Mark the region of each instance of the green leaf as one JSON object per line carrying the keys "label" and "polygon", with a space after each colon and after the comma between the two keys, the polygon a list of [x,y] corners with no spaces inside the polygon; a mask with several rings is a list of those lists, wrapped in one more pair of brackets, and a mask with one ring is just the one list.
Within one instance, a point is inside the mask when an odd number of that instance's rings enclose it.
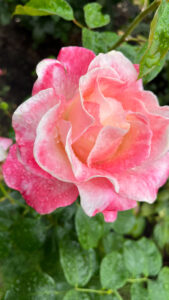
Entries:
{"label": "green leaf", "polygon": [[126,267],[133,277],[137,276],[142,274],[146,276],[151,275],[149,276],[154,276],[158,274],[161,268],[162,264],[162,260],[161,255],[159,251],[153,241],[150,240],[143,237],[139,240],[135,242],[130,240],[126,241],[124,245],[124,258]]}
{"label": "green leaf", "polygon": [[86,29],[87,28],[83,28],[82,31],[82,41],[83,47],[87,48],[94,51],[97,55],[98,54],[101,52],[105,53],[109,51],[109,50],[117,40],[118,38],[118,37],[115,33],[111,32],[98,32]]}
{"label": "green leaf", "polygon": [[55,283],[53,279],[48,275],[44,273],[36,272],[31,272],[33,273],[29,273],[22,275],[22,277],[17,279],[16,281],[11,288],[7,291],[5,295],[4,300],[15,300],[13,299],[22,300],[54,300],[56,299],[55,292]]}
{"label": "green leaf", "polygon": [[146,225],[146,221],[144,217],[138,216],[140,217],[136,217],[136,219],[135,224],[130,233],[130,235],[134,237],[135,238],[137,238],[141,236],[141,234],[142,236]]}
{"label": "green leaf", "polygon": [[[143,80],[144,84],[145,84],[153,80],[160,72],[164,66],[166,59],[166,57],[164,57],[160,62],[160,63],[153,68],[151,72],[144,76]],[[148,42],[147,42],[140,48],[141,47],[137,47],[136,51],[135,62],[139,64],[146,51],[148,47]]]}
{"label": "green leaf", "polygon": [[45,239],[46,233],[46,229],[44,225],[41,221],[40,219],[26,218],[24,218],[24,220],[21,216],[13,225],[11,231],[12,239],[15,245],[20,249],[24,251],[33,251],[41,247]]}
{"label": "green leaf", "polygon": [[118,234],[114,232],[110,232],[104,236],[102,240],[105,253],[107,254],[113,251],[117,251],[122,252],[124,241],[125,241],[122,235]]}
{"label": "green leaf", "polygon": [[80,292],[78,292],[74,290],[70,290],[70,292],[69,290],[63,299],[64,300],[89,300],[91,299],[88,294]]}
{"label": "green leaf", "polygon": [[11,247],[11,242],[10,237],[8,232],[0,232],[0,260],[9,255]]}
{"label": "green leaf", "polygon": [[164,267],[160,272],[158,278],[158,280],[154,281],[153,280],[149,280],[148,285],[149,296],[150,300],[168,300],[169,298],[169,267]]}
{"label": "green leaf", "polygon": [[102,14],[101,11],[102,6],[98,3],[96,2],[92,2],[94,3],[89,3],[84,6],[84,14],[86,23],[88,26],[88,27],[93,29],[94,28],[102,27],[106,25],[110,22],[110,16],[106,14],[107,15]]}
{"label": "green leaf", "polygon": [[100,276],[101,284],[103,288],[112,289],[116,289],[120,288],[124,286],[129,276],[128,272],[125,266],[122,254],[118,253],[117,251],[113,251],[104,257],[101,263],[100,274]]}
{"label": "green leaf", "polygon": [[169,220],[167,220],[169,219],[165,220],[161,223],[159,223],[154,227],[154,231],[153,234],[156,242],[160,248],[165,248],[163,247],[167,244],[169,244]]}
{"label": "green leaf", "polygon": [[159,71],[164,63],[164,60],[167,53],[169,49],[169,1],[167,0],[162,0],[162,1],[159,7],[156,12],[152,22],[151,25],[149,38],[148,47],[140,63],[140,69],[139,78],[141,78],[149,75],[148,80],[149,80],[154,77],[154,73],[159,72]]}
{"label": "green leaf", "polygon": [[85,286],[88,282],[92,276],[94,271],[95,253],[93,249],[87,250],[83,250],[77,242],[73,241],[66,241],[66,240],[61,243],[60,250],[60,259],[63,270],[67,281],[70,285],[77,286]]}
{"label": "green leaf", "polygon": [[125,234],[129,233],[132,229],[135,223],[135,217],[132,210],[128,210],[126,211],[122,211],[118,213],[118,215],[117,219],[112,225],[112,227],[115,231],[116,232],[120,234]]}
{"label": "green leaf", "polygon": [[104,224],[103,217],[100,215],[95,215],[97,216],[91,218],[86,215],[83,211],[81,207],[79,207],[77,211],[75,221],[76,229],[78,237],[80,243],[84,249],[88,249],[92,248],[97,247],[99,241],[103,234],[104,228]]}
{"label": "green leaf", "polygon": [[131,285],[131,291],[130,289],[131,296],[131,300],[149,300],[148,294],[148,290],[145,288],[143,283],[135,283]]}
{"label": "green leaf", "polygon": [[131,62],[135,63],[137,52],[139,48],[138,46],[134,46],[126,43],[124,43],[119,47],[118,46],[117,50],[122,52]]}
{"label": "green leaf", "polygon": [[24,15],[37,16],[56,15],[61,17],[66,20],[74,20],[73,11],[70,5],[64,0],[40,0],[31,0],[25,5],[17,5],[15,11],[14,10],[14,15],[19,14]]}

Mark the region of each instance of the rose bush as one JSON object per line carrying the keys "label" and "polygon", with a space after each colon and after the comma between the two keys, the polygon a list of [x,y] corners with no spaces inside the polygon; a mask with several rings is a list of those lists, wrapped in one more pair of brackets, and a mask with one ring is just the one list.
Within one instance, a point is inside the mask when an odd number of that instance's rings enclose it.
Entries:
{"label": "rose bush", "polygon": [[7,159],[3,166],[3,172],[6,183],[12,188],[20,191],[28,204],[41,214],[49,213],[59,207],[67,206],[74,202],[80,193],[81,204],[87,215],[92,216],[99,212],[103,213],[106,221],[115,221],[118,211],[130,209],[136,206],[137,201],[145,201],[151,204],[156,198],[158,188],[164,184],[169,174],[169,136],[168,132],[169,120],[169,107],[160,107],[157,98],[151,92],[143,90],[142,82],[138,79],[138,66],[131,63],[122,53],[114,51],[96,56],[89,50],[79,47],[66,47],[61,50],[57,59],[46,59],[39,63],[37,70],[38,78],[33,88],[33,96],[18,107],[13,116],[13,125],[16,135],[16,144],[12,146]]}

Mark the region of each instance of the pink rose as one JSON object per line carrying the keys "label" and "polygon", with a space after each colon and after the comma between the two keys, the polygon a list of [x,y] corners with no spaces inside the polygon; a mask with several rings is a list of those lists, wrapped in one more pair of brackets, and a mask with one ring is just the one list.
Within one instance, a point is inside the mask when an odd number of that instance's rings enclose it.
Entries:
{"label": "pink rose", "polygon": [[10,147],[12,143],[12,139],[1,137],[0,138],[0,162],[4,161],[7,155],[7,151],[9,147]]}
{"label": "pink rose", "polygon": [[80,193],[81,204],[87,215],[92,216],[99,212],[103,213],[106,221],[115,221],[118,211],[126,210],[136,206],[136,201],[145,201],[149,203],[155,201],[158,188],[164,184],[169,174],[169,136],[168,132],[169,126],[169,107],[160,107],[157,98],[151,92],[143,90],[141,79],[137,81],[138,73],[138,66],[134,66],[122,53],[114,51],[96,56],[89,50],[78,47],[68,47],[61,50],[57,60],[51,59],[45,59],[37,67],[38,78],[33,89],[33,97],[20,105],[13,115],[13,126],[15,130],[17,143],[11,148],[10,153],[3,167],[4,176],[7,184],[11,187],[20,191],[28,204],[41,214],[50,213],[58,207],[67,206],[74,202]]}

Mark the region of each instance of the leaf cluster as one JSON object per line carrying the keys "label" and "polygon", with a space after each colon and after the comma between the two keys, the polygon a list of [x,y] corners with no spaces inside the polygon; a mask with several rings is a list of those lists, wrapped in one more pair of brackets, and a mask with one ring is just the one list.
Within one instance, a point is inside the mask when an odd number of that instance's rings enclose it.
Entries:
{"label": "leaf cluster", "polygon": [[[119,213],[117,220],[113,223],[105,223],[100,213],[91,219],[86,215],[78,203],[66,208],[60,208],[50,215],[40,216],[30,208],[24,205],[24,201],[18,192],[13,192],[8,196],[13,203],[12,205],[7,198],[0,204],[0,267],[1,289],[0,297],[4,300],[11,300],[15,299],[22,300],[48,299],[65,300],[71,299],[88,300],[117,300],[121,299],[142,300],[168,300],[169,292],[168,286],[169,268],[163,263],[163,249],[167,251],[166,237],[157,234],[161,223],[156,224],[150,238],[143,236],[148,223],[154,222],[156,214],[160,218],[163,225],[169,220],[164,217],[164,209],[169,210],[166,206],[166,188],[159,193],[159,198],[156,205],[147,207],[141,206],[137,214],[132,210]],[[156,244],[157,236],[161,239]]]}

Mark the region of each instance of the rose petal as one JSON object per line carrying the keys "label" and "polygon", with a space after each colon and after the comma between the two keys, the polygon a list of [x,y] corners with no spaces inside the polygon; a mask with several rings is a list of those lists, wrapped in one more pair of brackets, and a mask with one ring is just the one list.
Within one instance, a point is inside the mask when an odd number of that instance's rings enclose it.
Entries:
{"label": "rose petal", "polygon": [[165,183],[169,175],[169,153],[158,160],[148,164],[148,163],[129,171],[118,173],[120,174],[114,174],[119,184],[120,188],[119,192],[123,197],[127,197],[133,199],[137,201],[144,201],[150,203],[154,202],[157,196],[158,189]]}
{"label": "rose petal", "polygon": [[74,152],[81,161],[86,164],[89,154],[94,146],[101,128],[101,126],[100,126],[92,125],[94,126],[90,126],[73,144],[72,142],[72,148],[74,151]]}
{"label": "rose petal", "polygon": [[64,47],[61,49],[57,58],[63,65],[66,70],[68,74],[69,78],[74,84],[77,88],[79,82],[79,78],[87,72],[90,62],[95,58],[95,54],[90,50],[82,47],[78,47],[72,46],[70,47]]}
{"label": "rose petal", "polygon": [[65,69],[64,68],[62,64],[58,61],[54,59],[44,59],[37,65],[36,72],[38,76],[38,78],[33,86],[32,95],[34,95],[45,89],[54,88],[57,95],[65,95],[66,77]]}
{"label": "rose petal", "polygon": [[[88,111],[89,107],[89,103],[94,105],[94,104],[98,106],[97,110],[99,110],[99,115],[95,119],[101,123],[103,125],[121,126],[122,121],[124,123],[126,122],[125,117],[125,113],[122,106],[119,102],[114,99],[105,97],[104,96],[100,89],[99,82],[99,81],[105,73],[113,76],[112,71],[109,67],[108,69],[95,69],[88,73],[80,79],[79,87],[81,99],[82,106]],[[117,86],[112,85],[111,89],[117,88]],[[117,80],[116,83],[120,83]],[[119,91],[119,87],[118,85],[118,89]]]}
{"label": "rose petal", "polygon": [[126,82],[127,83],[135,82],[137,79],[138,74],[133,64],[120,52],[113,50],[108,53],[104,54],[100,54],[93,59],[88,68],[89,71],[95,68],[99,68],[99,67],[103,68],[110,67],[116,71],[120,79]]}
{"label": "rose petal", "polygon": [[119,94],[117,98],[120,102],[125,110],[136,112],[139,112],[148,118],[150,126],[152,133],[151,150],[150,154],[149,159],[150,160],[158,159],[159,157],[164,155],[169,149],[169,119],[167,115],[169,116],[169,111],[163,107],[159,107],[156,97],[152,93],[146,92],[136,92],[132,94],[130,90],[125,93],[125,94],[121,95]]}
{"label": "rose petal", "polygon": [[33,95],[41,90],[49,88],[54,88],[57,95],[64,96],[68,101],[72,98],[78,86],[79,79],[82,75],[86,73],[89,64],[95,56],[93,52],[87,49],[80,47],[65,47],[60,50],[57,60],[53,59],[46,59],[39,63],[37,67],[37,72],[38,78],[34,85],[33,90]]}
{"label": "rose petal", "polygon": [[53,89],[49,89],[40,92],[20,105],[14,113],[13,118],[13,127],[15,131],[16,136],[16,140],[19,147],[21,153],[22,159],[29,167],[31,171],[43,176],[48,176],[48,174],[41,169],[36,163],[33,156],[33,150],[34,142],[36,135],[36,129],[41,119],[45,113],[59,101]]}
{"label": "rose petal", "polygon": [[[66,155],[63,142],[63,139],[66,139],[69,129],[66,125],[68,123],[62,124],[62,132],[60,132],[59,127],[59,123],[61,111],[62,111],[61,104],[58,104],[51,109],[45,114],[41,120],[37,129],[37,136],[35,140],[34,149],[34,156],[39,166],[44,170],[56,178],[65,181],[75,181],[75,179],[71,167],[70,163]],[[63,132],[64,129],[64,134]]]}
{"label": "rose petal", "polygon": [[80,103],[80,98],[79,94],[75,96],[75,97],[70,103],[67,107],[64,114],[64,119],[68,121],[72,124],[72,142],[74,142],[90,127],[93,122],[94,124],[94,118],[85,111],[87,110],[84,110],[81,101]]}
{"label": "rose petal", "polygon": [[128,122],[130,125],[130,129],[123,138],[122,142],[119,147],[115,153],[109,153],[109,156],[103,160],[93,164],[93,167],[103,170],[105,170],[110,173],[113,174],[120,171],[135,167],[141,163],[148,158],[150,153],[151,147],[151,140],[152,134],[147,121],[142,115],[136,114],[129,114],[127,118]]}
{"label": "rose petal", "polygon": [[71,204],[75,201],[78,195],[78,191],[75,185],[63,182],[51,177],[47,179],[38,176],[28,171],[22,163],[18,161],[17,154],[17,145],[11,146],[10,152],[6,161],[3,166],[3,172],[4,178],[8,186],[21,192],[28,205],[34,208],[38,213],[42,214],[46,214],[51,212],[59,207],[63,207]]}
{"label": "rose petal", "polygon": [[124,136],[127,132],[129,130],[118,128],[119,127],[108,126],[104,126],[100,131],[97,137],[95,144],[88,157],[87,161],[89,166],[92,167],[92,164],[95,163],[99,162],[104,161],[107,156],[108,158],[110,154],[110,152],[112,156],[118,148],[122,142]]}
{"label": "rose petal", "polygon": [[132,200],[121,197],[121,195],[116,193],[114,190],[114,186],[105,178],[94,178],[84,183],[78,184],[78,187],[81,200],[81,204],[83,208],[87,215],[92,216],[99,212],[103,212],[105,215],[106,221],[114,221],[118,211],[129,209],[130,209],[136,206],[136,202]]}
{"label": "rose petal", "polygon": [[7,151],[10,146],[12,145],[12,139],[1,137],[0,138],[0,162],[4,161],[7,155]]}

